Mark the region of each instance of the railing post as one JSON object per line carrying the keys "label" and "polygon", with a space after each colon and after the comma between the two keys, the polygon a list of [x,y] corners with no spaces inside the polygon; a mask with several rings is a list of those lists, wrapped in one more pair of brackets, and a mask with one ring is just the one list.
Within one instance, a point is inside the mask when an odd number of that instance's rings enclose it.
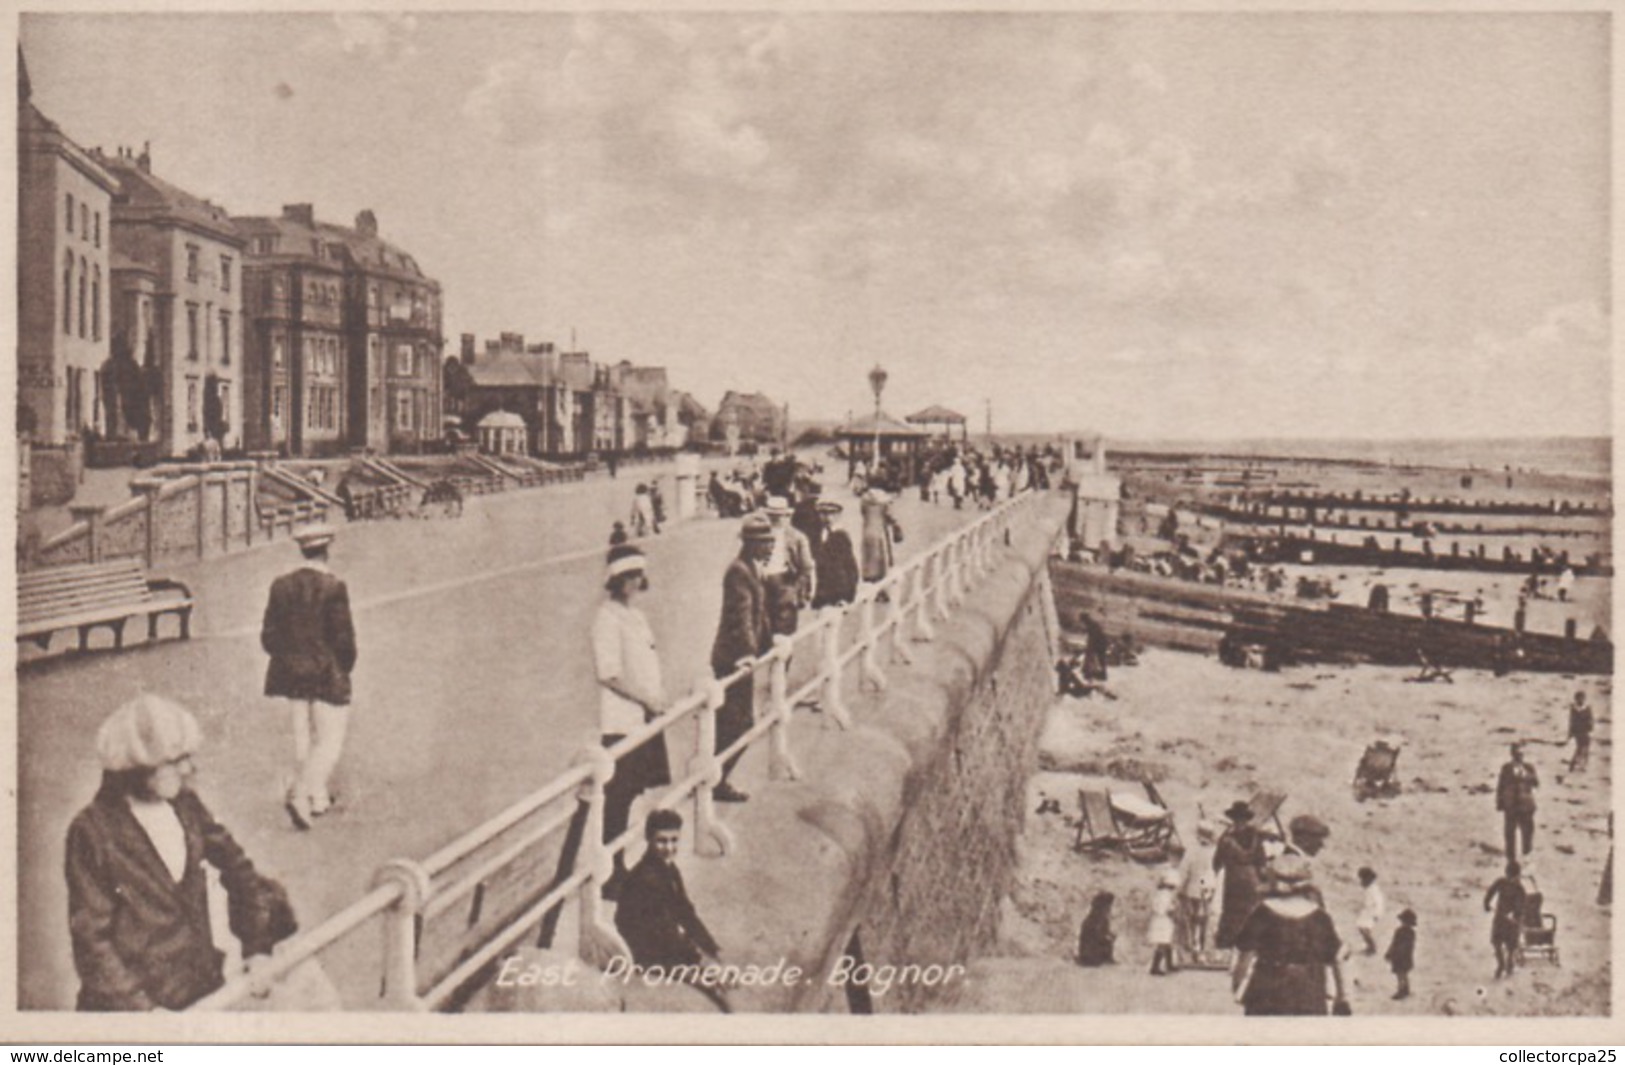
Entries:
{"label": "railing post", "polygon": [[862,648],[860,680],[870,683],[876,691],[886,691],[887,682],[883,672],[879,667],[876,655],[877,634],[875,628],[875,604],[877,584],[867,584],[861,592],[861,638]]}
{"label": "railing post", "polygon": [[588,872],[588,880],[579,888],[578,956],[589,965],[602,969],[617,955],[631,957],[625,944],[605,920],[601,889],[613,873],[613,864],[609,849],[603,840],[605,788],[614,773],[614,763],[605,748],[594,746],[582,751],[576,760],[577,764],[585,763],[591,765],[592,775],[582,788],[587,814],[577,860],[578,867]]}
{"label": "railing post", "polygon": [[944,545],[936,553],[936,572],[933,590],[935,614],[938,620],[946,622],[951,614],[948,600],[950,563],[949,556],[951,545]]}
{"label": "railing post", "polygon": [[911,580],[917,581],[918,565],[913,565],[899,572],[896,581],[896,586],[893,591],[888,619],[891,636],[891,649],[892,661],[912,665],[913,659],[907,647],[908,638],[905,630],[909,587]]}
{"label": "railing post", "polygon": [[789,731],[791,720],[791,708],[788,697],[788,665],[792,650],[792,640],[787,634],[776,634],[769,672],[770,709],[772,724],[769,731],[770,749],[770,775],[777,779],[798,780],[800,775],[789,747]]}
{"label": "railing post", "polygon": [[950,566],[949,597],[952,605],[956,606],[963,602],[965,595],[965,578],[966,552],[962,541],[953,541],[949,547]]}
{"label": "railing post", "polygon": [[911,605],[915,621],[915,630],[913,638],[918,641],[930,641],[934,639],[935,632],[929,618],[930,607],[929,594],[929,576],[934,563],[934,556],[928,554],[921,560],[915,585],[913,601]]}
{"label": "railing post", "polygon": [[841,625],[846,611],[838,606],[824,611],[824,630],[822,634],[822,669],[824,680],[822,699],[822,708],[842,730],[850,730],[852,722],[844,701],[842,690],[842,668],[840,648]]}
{"label": "railing post", "polygon": [[386,1008],[403,1011],[422,1011],[427,1008],[417,993],[416,954],[419,916],[432,888],[430,875],[418,862],[407,859],[395,859],[380,867],[373,877],[373,887],[396,883],[401,889],[401,895],[383,917],[383,965],[379,994]]}
{"label": "railing post", "polygon": [[709,674],[703,674],[695,690],[705,693],[705,701],[697,713],[697,747],[689,765],[690,775],[703,773],[703,777],[694,794],[695,853],[703,853],[700,845],[701,839],[709,839],[716,844],[719,856],[732,852],[734,842],[730,831],[716,816],[712,789],[721,783],[722,775],[721,763],[715,756],[716,734],[716,716],[725,701],[725,691],[721,683]]}

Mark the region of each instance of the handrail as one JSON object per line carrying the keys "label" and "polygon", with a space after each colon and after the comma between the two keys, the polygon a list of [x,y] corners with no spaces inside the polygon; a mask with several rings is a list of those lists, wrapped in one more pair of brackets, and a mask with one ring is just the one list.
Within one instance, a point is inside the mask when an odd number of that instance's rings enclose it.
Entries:
{"label": "handrail", "polygon": [[[593,965],[628,949],[604,918],[599,890],[612,873],[615,858],[637,842],[632,827],[610,842],[602,842],[605,789],[617,760],[693,718],[698,722],[699,744],[683,775],[655,798],[655,806],[667,809],[692,800],[695,847],[709,839],[723,856],[732,851],[732,837],[713,809],[712,788],[721,781],[723,761],[768,739],[771,775],[793,779],[799,775],[790,746],[789,727],[794,706],[822,689],[827,713],[843,730],[852,724],[840,696],[845,670],[857,661],[860,681],[883,691],[887,682],[877,651],[889,635],[892,657],[910,661],[906,643],[934,639],[933,620],[945,620],[975,580],[987,574],[1016,514],[1044,493],[1029,490],[1008,500],[893,568],[882,581],[862,583],[853,602],[828,609],[792,635],[775,637],[774,646],[721,677],[705,676],[693,691],[607,749],[595,745],[581,751],[573,767],[420,861],[398,860],[385,864],[367,895],[313,929],[280,945],[256,980],[273,981],[357,931],[368,920],[381,916],[385,921],[380,1006],[417,1011],[442,1006],[544,916],[574,898],[580,908],[575,952]],[[423,924],[444,914],[516,860],[562,830],[584,811],[586,820],[573,870],[455,964],[420,994],[417,948]],[[724,750],[715,750],[716,716],[733,684],[755,684],[765,675],[767,698],[750,728]],[[237,976],[192,1009],[219,1010],[235,1007],[254,994],[247,977]],[[790,658],[809,651],[817,666],[813,675],[792,691],[788,677]],[[554,813],[539,824],[527,821],[575,792],[578,809]],[[498,841],[503,845],[472,868],[460,868],[471,857]],[[840,647],[846,621],[855,617],[859,626],[848,647]],[[880,616],[883,595],[891,606]]]}

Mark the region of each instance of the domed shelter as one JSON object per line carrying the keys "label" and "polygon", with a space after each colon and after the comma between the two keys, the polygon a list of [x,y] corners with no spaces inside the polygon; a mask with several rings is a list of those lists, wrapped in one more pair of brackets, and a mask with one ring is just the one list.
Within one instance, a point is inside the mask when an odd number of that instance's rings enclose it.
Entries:
{"label": "domed shelter", "polygon": [[521,416],[512,412],[501,410],[489,413],[478,422],[477,431],[479,449],[482,453],[499,455],[508,454],[524,455],[526,451],[527,427]]}

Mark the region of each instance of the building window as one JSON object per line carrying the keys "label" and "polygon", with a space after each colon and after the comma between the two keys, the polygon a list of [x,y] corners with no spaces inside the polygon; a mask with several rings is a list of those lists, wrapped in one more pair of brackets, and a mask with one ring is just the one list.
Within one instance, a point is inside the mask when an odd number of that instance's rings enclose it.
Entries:
{"label": "building window", "polygon": [[284,349],[282,337],[279,335],[272,338],[272,366],[275,371],[282,371],[284,368]]}
{"label": "building window", "polygon": [[72,326],[73,269],[74,263],[73,254],[70,252],[66,254],[63,275],[63,328],[65,333],[71,334]]}
{"label": "building window", "polygon": [[75,199],[72,193],[66,194],[66,213],[65,217],[66,227],[66,232],[70,235],[74,233],[75,208]]}
{"label": "building window", "polygon": [[229,382],[221,381],[218,386],[219,413],[220,421],[220,438],[224,439],[230,427],[231,421],[231,387]]}
{"label": "building window", "polygon": [[199,428],[199,382],[197,377],[189,375],[186,379],[186,432],[195,434]]}
{"label": "building window", "polygon": [[231,316],[229,312],[221,312],[219,318],[222,343],[221,350],[221,359],[222,365],[231,365]]}
{"label": "building window", "polygon": [[101,340],[101,271],[98,263],[94,269],[91,293],[92,336],[94,340]]}
{"label": "building window", "polygon": [[221,282],[221,290],[229,292],[232,288],[232,271],[233,261],[231,257],[223,255],[220,258]]}
{"label": "building window", "polygon": [[79,263],[78,290],[78,335],[82,338],[87,337],[87,309],[88,263],[82,256]]}
{"label": "building window", "polygon": [[255,239],[255,249],[258,254],[265,255],[269,255],[274,252],[276,241],[275,237],[271,236],[262,236]]}
{"label": "building window", "polygon": [[198,282],[200,274],[200,249],[198,245],[192,244],[186,244],[187,261],[186,280],[190,282]]}
{"label": "building window", "polygon": [[272,399],[271,416],[273,424],[279,428],[281,427],[287,400],[287,387],[282,385],[277,385],[272,390]]}
{"label": "building window", "polygon": [[91,233],[89,205],[81,201],[80,208],[80,236],[84,239],[90,239]]}
{"label": "building window", "polygon": [[194,303],[188,303],[186,308],[187,318],[187,358],[196,361],[199,357],[198,337],[199,339],[198,305]]}
{"label": "building window", "polygon": [[414,376],[414,353],[411,344],[397,344],[394,351],[394,364],[393,373],[397,376],[403,376],[407,377]]}
{"label": "building window", "polygon": [[409,391],[403,389],[396,392],[397,403],[396,420],[396,429],[402,431],[408,431],[412,428],[411,407],[411,395]]}
{"label": "building window", "polygon": [[99,211],[94,214],[94,245],[99,248],[101,245],[101,221],[102,217]]}

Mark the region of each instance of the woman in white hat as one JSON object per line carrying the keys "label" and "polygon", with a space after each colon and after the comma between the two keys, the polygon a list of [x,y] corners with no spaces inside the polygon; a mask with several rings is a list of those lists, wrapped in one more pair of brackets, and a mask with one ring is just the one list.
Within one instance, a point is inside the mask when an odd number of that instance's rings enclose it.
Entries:
{"label": "woman in white hat", "polygon": [[238,914],[260,910],[267,884],[226,829],[216,821],[189,785],[201,733],[194,717],[178,704],[158,696],[144,694],[119,708],[101,725],[95,745],[104,771],[96,798],[74,818],[67,833],[66,856],[69,922],[75,967],[80,981],[77,1008],[82,1011],[182,1010],[224,984],[224,955],[214,947],[204,862],[216,867],[233,906],[232,930],[241,939],[245,959],[268,954],[274,942],[293,931],[291,909],[270,920],[238,920]]}

